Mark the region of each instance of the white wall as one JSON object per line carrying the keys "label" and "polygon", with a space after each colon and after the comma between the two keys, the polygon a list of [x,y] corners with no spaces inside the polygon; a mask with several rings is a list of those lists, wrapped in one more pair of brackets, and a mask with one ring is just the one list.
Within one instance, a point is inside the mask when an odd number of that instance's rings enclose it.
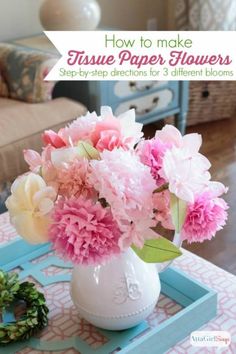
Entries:
{"label": "white wall", "polygon": [[31,34],[36,34],[42,31],[40,23],[38,17],[38,10],[42,0],[0,0],[0,40],[5,40],[27,36]]}
{"label": "white wall", "polygon": [[[149,18],[157,18],[158,29],[166,29],[167,20],[166,16],[167,12],[167,0],[98,0],[101,6],[102,12],[102,21],[101,25],[106,26],[130,30],[145,30],[148,17]],[[0,0],[0,40],[7,40],[35,34],[42,32],[42,28],[38,19],[39,8],[43,0]]]}

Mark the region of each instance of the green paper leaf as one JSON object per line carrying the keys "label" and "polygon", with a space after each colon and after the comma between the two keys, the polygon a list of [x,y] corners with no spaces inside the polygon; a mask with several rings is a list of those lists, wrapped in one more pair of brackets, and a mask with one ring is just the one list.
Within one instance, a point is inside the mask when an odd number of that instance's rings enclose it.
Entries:
{"label": "green paper leaf", "polygon": [[79,141],[77,145],[77,149],[78,155],[86,158],[89,160],[98,160],[100,159],[100,155],[97,149],[96,149],[90,144],[86,142],[82,141]]}
{"label": "green paper leaf", "polygon": [[165,238],[163,237],[158,237],[160,238],[146,241],[142,249],[140,249],[133,245],[132,248],[133,250],[144,262],[149,263],[160,263],[174,259],[180,256],[182,253],[174,244]]}
{"label": "green paper leaf", "polygon": [[174,226],[177,233],[179,233],[184,223],[186,215],[187,206],[187,202],[184,201],[180,199],[175,195],[171,193],[170,201],[170,205],[172,220]]}

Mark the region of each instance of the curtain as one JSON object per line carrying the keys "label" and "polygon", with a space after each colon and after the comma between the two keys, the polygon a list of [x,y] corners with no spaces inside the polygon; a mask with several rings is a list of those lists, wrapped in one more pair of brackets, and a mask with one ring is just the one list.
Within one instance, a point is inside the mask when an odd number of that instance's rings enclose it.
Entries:
{"label": "curtain", "polygon": [[175,10],[176,30],[236,30],[236,0],[175,0],[176,6]]}

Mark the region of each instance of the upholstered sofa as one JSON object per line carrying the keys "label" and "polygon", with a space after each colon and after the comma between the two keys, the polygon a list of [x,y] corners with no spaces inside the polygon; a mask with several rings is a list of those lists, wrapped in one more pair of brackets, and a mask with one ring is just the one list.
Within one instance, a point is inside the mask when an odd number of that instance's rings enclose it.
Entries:
{"label": "upholstered sofa", "polygon": [[0,46],[0,211],[1,209],[1,196],[4,200],[8,192],[6,189],[15,178],[27,170],[27,166],[23,158],[22,150],[30,148],[39,151],[42,145],[41,136],[43,131],[47,129],[57,130],[75,118],[85,114],[86,108],[80,103],[64,98],[50,99],[55,83],[42,81],[52,65],[55,63],[56,58],[40,52],[33,52],[20,47],[1,43]]}
{"label": "upholstered sofa", "polygon": [[33,149],[39,151],[42,145],[41,136],[42,132],[47,129],[57,130],[73,119],[85,113],[85,107],[78,103],[64,98],[58,98],[54,100],[43,103],[33,104],[25,103],[10,99],[0,98],[0,166],[1,170],[0,175],[0,183],[13,180],[18,175],[26,171],[27,167],[24,161],[22,154],[22,149]]}

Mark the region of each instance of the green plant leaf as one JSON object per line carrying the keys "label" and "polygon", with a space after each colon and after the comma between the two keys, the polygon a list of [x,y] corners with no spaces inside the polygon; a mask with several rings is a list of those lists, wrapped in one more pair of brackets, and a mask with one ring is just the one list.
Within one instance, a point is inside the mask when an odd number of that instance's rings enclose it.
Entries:
{"label": "green plant leaf", "polygon": [[132,248],[133,250],[144,262],[149,263],[160,263],[174,259],[180,256],[182,253],[174,244],[165,238],[163,237],[159,237],[158,239],[154,239],[146,241],[142,249],[140,249],[133,245]]}
{"label": "green plant leaf", "polygon": [[171,193],[170,201],[170,205],[172,220],[176,232],[179,233],[183,225],[185,220],[187,207],[187,203],[184,201],[180,199],[174,194]]}

